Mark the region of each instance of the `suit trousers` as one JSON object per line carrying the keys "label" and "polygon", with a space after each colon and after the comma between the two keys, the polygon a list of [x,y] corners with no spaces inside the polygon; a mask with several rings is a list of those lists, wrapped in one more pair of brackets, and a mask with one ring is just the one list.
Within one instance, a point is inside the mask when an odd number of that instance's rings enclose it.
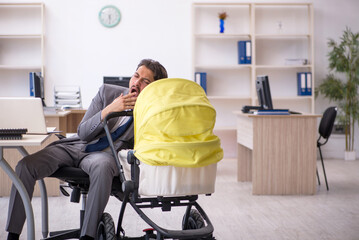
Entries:
{"label": "suit trousers", "polygon": [[[49,176],[62,167],[68,166],[79,167],[85,171],[89,176],[91,184],[89,188],[83,226],[81,236],[87,235],[95,238],[97,225],[108,202],[111,191],[112,181],[114,176],[118,175],[118,170],[112,154],[105,152],[96,152],[88,153],[84,151],[86,145],[82,143],[71,143],[62,143],[49,146],[31,155],[24,157],[17,165],[15,170],[20,179],[23,182],[31,200],[33,193],[35,184],[37,180],[42,179]],[[23,204],[20,196],[15,187],[13,185],[10,193],[8,217],[6,231],[20,234],[23,228],[26,216]]]}

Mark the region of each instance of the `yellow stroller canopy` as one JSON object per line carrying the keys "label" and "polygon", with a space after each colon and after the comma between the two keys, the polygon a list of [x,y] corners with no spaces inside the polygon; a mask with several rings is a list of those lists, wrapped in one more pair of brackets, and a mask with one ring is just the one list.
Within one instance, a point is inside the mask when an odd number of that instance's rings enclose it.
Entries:
{"label": "yellow stroller canopy", "polygon": [[213,132],[216,116],[216,111],[210,103],[202,87],[192,81],[184,79],[171,78],[156,81],[145,88],[140,94],[135,104],[134,113],[135,156],[141,161],[147,164],[159,166],[168,165],[179,167],[200,167],[215,163],[219,161],[223,158],[223,151],[220,145],[220,140]]}

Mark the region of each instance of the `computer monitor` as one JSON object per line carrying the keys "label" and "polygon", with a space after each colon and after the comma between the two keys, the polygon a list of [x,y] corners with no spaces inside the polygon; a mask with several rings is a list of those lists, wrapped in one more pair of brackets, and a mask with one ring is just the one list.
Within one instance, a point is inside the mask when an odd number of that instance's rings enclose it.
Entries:
{"label": "computer monitor", "polygon": [[108,76],[104,76],[103,79],[104,83],[108,84],[112,84],[125,87],[128,88],[129,86],[129,82],[131,78],[132,77],[122,77]]}
{"label": "computer monitor", "polygon": [[273,109],[272,99],[271,94],[269,82],[268,77],[267,75],[259,75],[261,76],[257,76],[256,84],[256,88],[258,100],[259,105],[261,109]]}

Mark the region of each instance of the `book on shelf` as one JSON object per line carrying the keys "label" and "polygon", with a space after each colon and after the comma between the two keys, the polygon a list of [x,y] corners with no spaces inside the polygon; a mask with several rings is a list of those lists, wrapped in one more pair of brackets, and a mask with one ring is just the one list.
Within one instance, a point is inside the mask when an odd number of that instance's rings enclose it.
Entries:
{"label": "book on shelf", "polygon": [[310,72],[298,72],[297,75],[297,95],[300,96],[311,96],[312,94],[312,73]]}
{"label": "book on shelf", "polygon": [[251,64],[252,53],[251,46],[251,41],[247,40],[249,41],[238,41],[238,63],[241,64]]}
{"label": "book on shelf", "polygon": [[290,113],[289,109],[260,109],[253,113],[256,115],[289,115]]}
{"label": "book on shelf", "polygon": [[195,82],[201,86],[204,90],[207,95],[207,83],[206,85],[207,79],[207,73],[205,72],[195,72]]}

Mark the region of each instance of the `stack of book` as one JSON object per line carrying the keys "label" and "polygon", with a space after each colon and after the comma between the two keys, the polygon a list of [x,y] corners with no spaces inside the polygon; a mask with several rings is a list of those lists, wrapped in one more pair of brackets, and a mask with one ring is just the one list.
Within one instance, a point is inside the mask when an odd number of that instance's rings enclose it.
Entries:
{"label": "stack of book", "polygon": [[81,96],[80,87],[78,86],[55,86],[54,91],[54,95],[55,107],[62,108],[60,109],[77,108],[81,108],[82,106]]}
{"label": "stack of book", "polygon": [[289,109],[263,109],[259,110],[253,113],[256,115],[288,115],[290,114]]}

